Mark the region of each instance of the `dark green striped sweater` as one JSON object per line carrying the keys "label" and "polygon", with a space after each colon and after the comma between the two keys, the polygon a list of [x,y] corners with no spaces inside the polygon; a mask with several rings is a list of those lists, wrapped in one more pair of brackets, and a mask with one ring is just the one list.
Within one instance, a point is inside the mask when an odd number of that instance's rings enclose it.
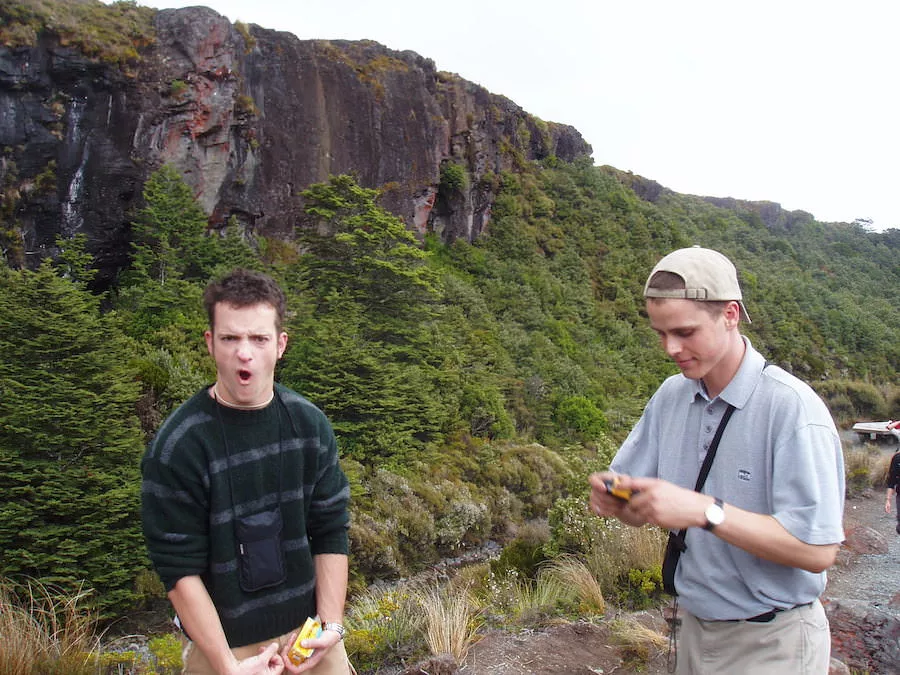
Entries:
{"label": "dark green striped sweater", "polygon": [[[303,397],[278,384],[273,403],[258,411],[242,411],[218,406],[204,388],[176,410],[163,424],[142,458],[142,519],[149,555],[167,590],[171,590],[181,577],[200,575],[217,609],[231,648],[265,640],[288,632],[316,613],[313,555],[328,553],[348,554],[348,482],[339,465],[333,429],[324,414]],[[235,536],[235,519],[273,509],[280,502],[283,525],[282,542],[288,578],[280,585],[252,592],[243,591],[239,582],[238,545]]]}

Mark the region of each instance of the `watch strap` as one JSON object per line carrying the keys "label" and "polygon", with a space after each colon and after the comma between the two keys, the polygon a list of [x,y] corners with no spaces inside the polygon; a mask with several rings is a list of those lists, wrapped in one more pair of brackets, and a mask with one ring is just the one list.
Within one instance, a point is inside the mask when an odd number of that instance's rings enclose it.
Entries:
{"label": "watch strap", "polygon": [[[705,530],[710,531],[720,523],[713,523],[707,516],[707,521],[703,528]],[[724,509],[724,503],[722,499],[718,497],[714,497],[714,505],[720,509]]]}
{"label": "watch strap", "polygon": [[322,627],[323,631],[332,631],[337,633],[342,641],[346,633],[346,629],[342,624],[334,622],[325,622]]}

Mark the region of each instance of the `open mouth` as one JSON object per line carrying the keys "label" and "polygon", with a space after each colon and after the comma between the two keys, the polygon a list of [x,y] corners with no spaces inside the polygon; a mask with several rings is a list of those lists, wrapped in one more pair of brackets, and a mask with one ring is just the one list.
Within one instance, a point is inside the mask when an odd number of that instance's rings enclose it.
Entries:
{"label": "open mouth", "polygon": [[251,379],[252,375],[251,371],[244,369],[240,369],[237,374],[240,381],[245,384]]}

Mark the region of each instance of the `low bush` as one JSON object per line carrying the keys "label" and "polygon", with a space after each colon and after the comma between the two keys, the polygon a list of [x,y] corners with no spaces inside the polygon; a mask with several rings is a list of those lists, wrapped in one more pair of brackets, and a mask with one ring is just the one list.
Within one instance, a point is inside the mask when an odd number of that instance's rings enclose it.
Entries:
{"label": "low bush", "polygon": [[813,383],[814,390],[824,399],[836,421],[842,426],[848,426],[861,419],[886,419],[889,414],[889,406],[884,394],[878,387],[871,383],[854,380],[827,380]]}
{"label": "low bush", "polygon": [[374,670],[385,664],[422,655],[425,650],[424,639],[422,634],[423,618],[419,599],[409,590],[376,589],[367,590],[350,600],[346,615],[348,633],[345,646],[351,661],[359,671]]}

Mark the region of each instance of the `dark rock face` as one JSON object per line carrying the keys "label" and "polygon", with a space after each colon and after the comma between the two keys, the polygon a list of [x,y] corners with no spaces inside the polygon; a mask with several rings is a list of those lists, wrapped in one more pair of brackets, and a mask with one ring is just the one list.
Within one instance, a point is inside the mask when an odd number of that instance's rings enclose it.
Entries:
{"label": "dark rock face", "polygon": [[[0,184],[3,190],[3,228],[0,238],[8,262],[27,266],[54,252],[55,237],[84,232],[107,281],[127,263],[129,224],[147,176],[165,162],[177,167],[218,229],[234,217],[245,230],[287,238],[302,221],[302,189],[333,174],[353,172],[362,185],[383,190],[382,203],[420,233],[435,231],[445,240],[476,238],[488,225],[498,172],[553,155],[568,161],[592,152],[576,129],[536,119],[507,99],[450,74],[436,72],[433,62],[412,52],[395,52],[373,42],[302,41],[287,33],[236,25],[209,9],[197,7],[156,13],[156,44],[143,50],[133,73],[100,63],[47,38],[28,48],[0,48]],[[441,186],[441,166],[449,162],[464,169],[463,185]]]}
{"label": "dark rock face", "polygon": [[849,666],[851,670],[873,673],[897,673],[897,665],[900,661],[900,620],[889,613],[861,602],[832,600],[824,605],[829,620],[832,638],[832,656]]}
{"label": "dark rock face", "polygon": [[778,203],[766,201],[750,201],[731,198],[703,197],[704,200],[716,206],[738,212],[744,212],[756,216],[769,230],[790,231],[814,220],[814,215],[801,210],[789,211],[783,209]]}

